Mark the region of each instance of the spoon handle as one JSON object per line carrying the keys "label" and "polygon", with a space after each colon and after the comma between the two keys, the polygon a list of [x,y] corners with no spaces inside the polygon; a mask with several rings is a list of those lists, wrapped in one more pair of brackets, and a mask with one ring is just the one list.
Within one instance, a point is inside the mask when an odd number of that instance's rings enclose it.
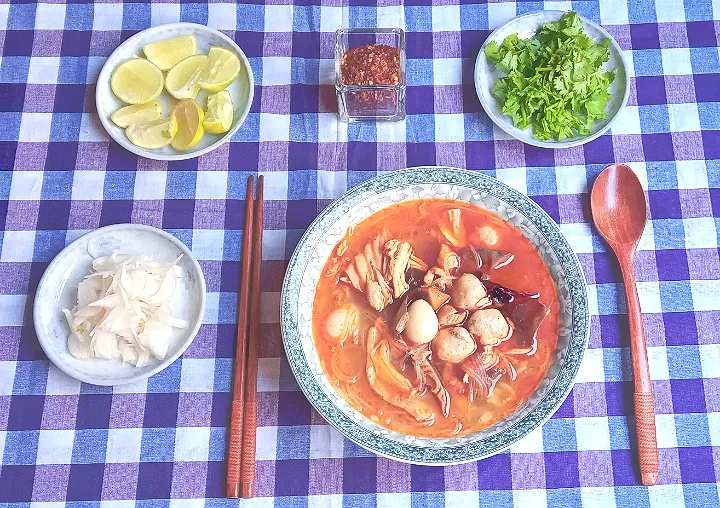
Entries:
{"label": "spoon handle", "polygon": [[636,426],[640,467],[643,485],[656,485],[659,467],[655,421],[654,399],[652,389],[642,315],[638,295],[635,276],[633,257],[634,252],[620,260],[626,291],[630,332],[630,340],[635,388],[634,398]]}

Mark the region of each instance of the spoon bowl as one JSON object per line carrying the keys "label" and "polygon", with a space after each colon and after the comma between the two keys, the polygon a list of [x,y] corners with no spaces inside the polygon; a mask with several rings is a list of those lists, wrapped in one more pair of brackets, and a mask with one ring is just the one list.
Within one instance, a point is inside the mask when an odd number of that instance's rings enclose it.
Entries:
{"label": "spoon bowl", "polygon": [[617,247],[627,245],[636,246],[645,228],[647,220],[647,203],[641,183],[631,168],[624,164],[614,164],[605,168],[597,178],[591,194],[591,208],[594,221],[601,234],[619,255]]}

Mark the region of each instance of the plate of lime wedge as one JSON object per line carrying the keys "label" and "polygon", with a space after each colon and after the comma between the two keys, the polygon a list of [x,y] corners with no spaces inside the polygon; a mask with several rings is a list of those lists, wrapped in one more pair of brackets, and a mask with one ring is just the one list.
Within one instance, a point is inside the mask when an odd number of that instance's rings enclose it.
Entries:
{"label": "plate of lime wedge", "polygon": [[96,108],[102,124],[110,136],[123,147],[138,155],[155,160],[179,160],[197,157],[211,151],[230,139],[246,119],[254,97],[254,77],[249,61],[244,53],[234,41],[219,31],[195,23],[173,23],[150,28],[135,35],[124,42],[112,53],[100,71],[96,89]]}

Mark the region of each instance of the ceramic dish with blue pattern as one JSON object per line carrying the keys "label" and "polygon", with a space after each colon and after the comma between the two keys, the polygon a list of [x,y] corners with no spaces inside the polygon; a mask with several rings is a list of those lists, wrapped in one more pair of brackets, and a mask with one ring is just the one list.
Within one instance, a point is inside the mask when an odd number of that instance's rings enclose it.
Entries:
{"label": "ceramic dish with blue pattern", "polygon": [[[368,450],[393,459],[417,464],[444,465],[478,460],[500,452],[538,427],[554,413],[569,393],[588,342],[589,316],[585,280],[576,256],[555,222],[532,200],[495,179],[480,173],[443,167],[423,167],[389,173],[369,180],[350,190],[321,213],[301,239],[289,264],[281,296],[281,323],[286,354],[299,386],[319,413],[349,439]],[[380,425],[359,411],[334,387],[324,369],[313,334],[313,308],[319,282],[338,245],[354,227],[377,212],[416,199],[456,200],[462,206],[472,205],[498,216],[519,231],[533,245],[549,274],[555,287],[558,308],[557,345],[551,352],[545,375],[532,393],[509,415],[481,430],[441,438],[413,435]]]}

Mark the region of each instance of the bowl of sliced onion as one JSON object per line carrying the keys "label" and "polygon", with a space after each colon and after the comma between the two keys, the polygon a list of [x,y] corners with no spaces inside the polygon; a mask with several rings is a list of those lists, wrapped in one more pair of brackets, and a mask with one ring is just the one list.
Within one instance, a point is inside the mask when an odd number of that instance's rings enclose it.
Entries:
{"label": "bowl of sliced onion", "polygon": [[81,381],[98,385],[118,385],[142,380],[162,370],[183,354],[199,330],[204,312],[206,288],[201,268],[189,249],[178,239],[159,229],[144,225],[120,224],[100,228],[78,238],[63,249],[51,262],[40,281],[34,304],[34,323],[39,343],[51,361],[64,372]]}

